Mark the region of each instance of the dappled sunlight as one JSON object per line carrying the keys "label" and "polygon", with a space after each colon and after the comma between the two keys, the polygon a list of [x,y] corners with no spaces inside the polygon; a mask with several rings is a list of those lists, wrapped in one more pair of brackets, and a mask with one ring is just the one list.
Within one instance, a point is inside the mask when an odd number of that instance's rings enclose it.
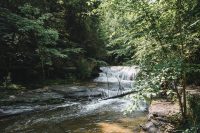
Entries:
{"label": "dappled sunlight", "polygon": [[97,124],[101,130],[102,132],[103,133],[140,133],[138,132],[143,133],[140,130],[139,125],[144,122],[146,121],[146,117],[140,117],[135,119],[133,118],[123,118],[118,120],[114,123],[108,122],[101,122]]}
{"label": "dappled sunlight", "polygon": [[119,120],[120,124],[124,125],[125,126],[133,128],[137,127],[142,123],[144,123],[147,119],[147,118],[143,116],[144,117],[130,118],[123,118]]}
{"label": "dappled sunlight", "polygon": [[122,125],[114,123],[100,123],[98,124],[101,128],[103,133],[132,133],[133,131],[131,129],[123,127]]}

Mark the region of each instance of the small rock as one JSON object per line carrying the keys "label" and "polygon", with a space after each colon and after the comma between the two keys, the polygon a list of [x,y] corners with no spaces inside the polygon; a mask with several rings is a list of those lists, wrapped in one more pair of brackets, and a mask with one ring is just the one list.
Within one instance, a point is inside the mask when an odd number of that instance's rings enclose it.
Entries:
{"label": "small rock", "polygon": [[149,133],[160,133],[159,129],[155,127],[153,127],[149,129],[148,132]]}
{"label": "small rock", "polygon": [[148,116],[148,120],[150,120],[154,118],[153,114],[149,114]]}
{"label": "small rock", "polygon": [[42,88],[45,90],[48,90],[49,88],[50,87],[46,86]]}
{"label": "small rock", "polygon": [[153,119],[151,119],[151,121],[155,126],[159,126],[160,125],[159,121],[157,121]]}
{"label": "small rock", "polygon": [[155,126],[153,122],[150,121],[148,122],[143,126],[141,126],[143,130],[149,133],[158,133],[159,131],[159,129]]}
{"label": "small rock", "polygon": [[16,96],[12,95],[8,97],[10,98],[8,99],[12,100],[16,99]]}
{"label": "small rock", "polygon": [[165,118],[163,117],[156,117],[156,121],[157,120],[164,122],[168,122],[169,121]]}

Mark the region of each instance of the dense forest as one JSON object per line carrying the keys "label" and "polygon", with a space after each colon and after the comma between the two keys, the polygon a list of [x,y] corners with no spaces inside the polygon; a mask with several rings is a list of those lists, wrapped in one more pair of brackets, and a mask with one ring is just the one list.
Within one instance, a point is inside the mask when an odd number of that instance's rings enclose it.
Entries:
{"label": "dense forest", "polygon": [[8,75],[13,82],[30,82],[30,80],[39,80],[74,77],[79,79],[88,78],[90,77],[92,72],[95,67],[102,63],[101,61],[106,55],[103,40],[99,37],[97,28],[98,24],[98,18],[96,15],[90,16],[86,15],[95,7],[86,4],[88,0],[67,1],[57,0],[32,1],[22,0],[19,1],[9,0],[4,1],[0,2],[1,12],[0,30],[1,54],[0,58],[1,70],[0,78],[3,82]]}
{"label": "dense forest", "polygon": [[[100,0],[4,0],[0,2],[0,87],[9,89],[9,85],[15,84],[19,85],[28,86],[34,83],[43,83],[50,80],[84,81],[88,81],[98,76],[99,67],[104,66],[119,65],[130,66],[137,65],[140,69],[135,82],[135,89],[147,99],[160,95],[162,90],[162,94],[170,96],[171,100],[175,97],[180,109],[181,124],[192,130],[185,130],[185,132],[198,132],[200,120],[199,113],[200,106],[198,102],[200,96],[191,96],[187,90],[188,86],[194,86],[196,87],[200,85],[200,0]],[[120,90],[122,87],[118,78]]]}

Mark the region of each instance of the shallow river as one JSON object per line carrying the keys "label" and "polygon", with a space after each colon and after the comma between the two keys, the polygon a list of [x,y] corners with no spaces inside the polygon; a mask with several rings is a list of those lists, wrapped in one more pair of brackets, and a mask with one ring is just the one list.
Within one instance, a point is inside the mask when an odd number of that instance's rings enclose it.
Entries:
{"label": "shallow river", "polygon": [[[141,110],[142,111],[126,112],[127,108],[133,105],[132,100],[128,97],[118,98],[106,100],[102,100],[102,98],[107,97],[113,96],[126,91],[130,90],[133,86],[133,79],[136,73],[131,73],[133,68],[127,67],[116,67],[112,68],[111,67],[107,68],[103,68],[102,72],[98,78],[94,80],[94,82],[83,84],[73,85],[52,86],[44,91],[34,91],[30,93],[24,94],[22,96],[27,99],[33,100],[35,96],[40,97],[43,101],[47,101],[49,97],[57,99],[64,99],[60,102],[56,103],[52,103],[38,102],[25,102],[19,103],[12,105],[2,106],[0,111],[2,113],[13,114],[6,117],[0,118],[0,133],[15,133],[17,132],[22,133],[128,133],[139,132],[139,124],[146,120],[145,113]],[[75,99],[72,96],[73,94],[70,93],[70,98],[63,95],[54,89],[59,90],[70,90],[64,93],[75,90],[76,94],[81,97]],[[101,97],[98,93],[102,93]],[[89,97],[85,97],[88,93]],[[119,90],[120,87],[124,89]],[[83,94],[85,98],[82,98]],[[97,97],[93,97],[97,95]]]}

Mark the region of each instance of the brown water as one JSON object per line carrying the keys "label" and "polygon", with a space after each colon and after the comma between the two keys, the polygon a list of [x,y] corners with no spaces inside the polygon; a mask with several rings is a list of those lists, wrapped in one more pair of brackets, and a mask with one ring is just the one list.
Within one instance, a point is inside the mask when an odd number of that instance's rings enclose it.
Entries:
{"label": "brown water", "polygon": [[[129,97],[117,98],[118,99],[101,100],[102,97],[95,98],[93,97],[89,97],[83,100],[77,100],[69,98],[64,97],[60,94],[51,90],[55,89],[64,91],[77,90],[81,90],[81,93],[76,93],[74,94],[86,95],[83,93],[95,94],[99,94],[99,92],[103,92],[107,97],[115,95],[119,93],[119,87],[125,91],[129,90],[134,87],[132,86],[134,77],[135,75],[136,69],[132,67],[103,67],[100,76],[95,80],[98,82],[105,82],[103,83],[96,83],[92,82],[85,84],[74,85],[54,86],[44,91],[42,90],[38,90],[29,92],[18,98],[20,100],[24,102],[11,105],[5,105],[0,108],[0,117],[2,112],[14,115],[9,117],[0,119],[0,133],[68,133],[132,133],[136,133],[140,132],[139,125],[145,121],[146,121],[146,115],[143,111],[126,112],[127,108],[133,105],[133,101]],[[53,98],[57,100],[57,101],[62,101],[58,103],[46,102]],[[119,86],[118,81],[122,82]],[[111,83],[104,83],[108,81]],[[17,113],[21,113],[17,115]]]}
{"label": "brown water", "polygon": [[[25,115],[21,115],[13,117],[0,120],[0,130],[2,133],[5,132],[16,133],[14,132],[27,133],[128,133],[139,132],[139,125],[146,120],[145,113],[139,112],[135,112],[130,114],[124,115],[120,108],[114,110],[113,105],[109,105],[105,106],[88,111],[81,111],[76,107],[70,109],[64,109],[48,111],[38,113],[34,113]],[[117,108],[117,105],[114,101],[113,103]],[[109,110],[108,106],[112,106]],[[70,114],[69,112],[73,113],[75,114]]]}

